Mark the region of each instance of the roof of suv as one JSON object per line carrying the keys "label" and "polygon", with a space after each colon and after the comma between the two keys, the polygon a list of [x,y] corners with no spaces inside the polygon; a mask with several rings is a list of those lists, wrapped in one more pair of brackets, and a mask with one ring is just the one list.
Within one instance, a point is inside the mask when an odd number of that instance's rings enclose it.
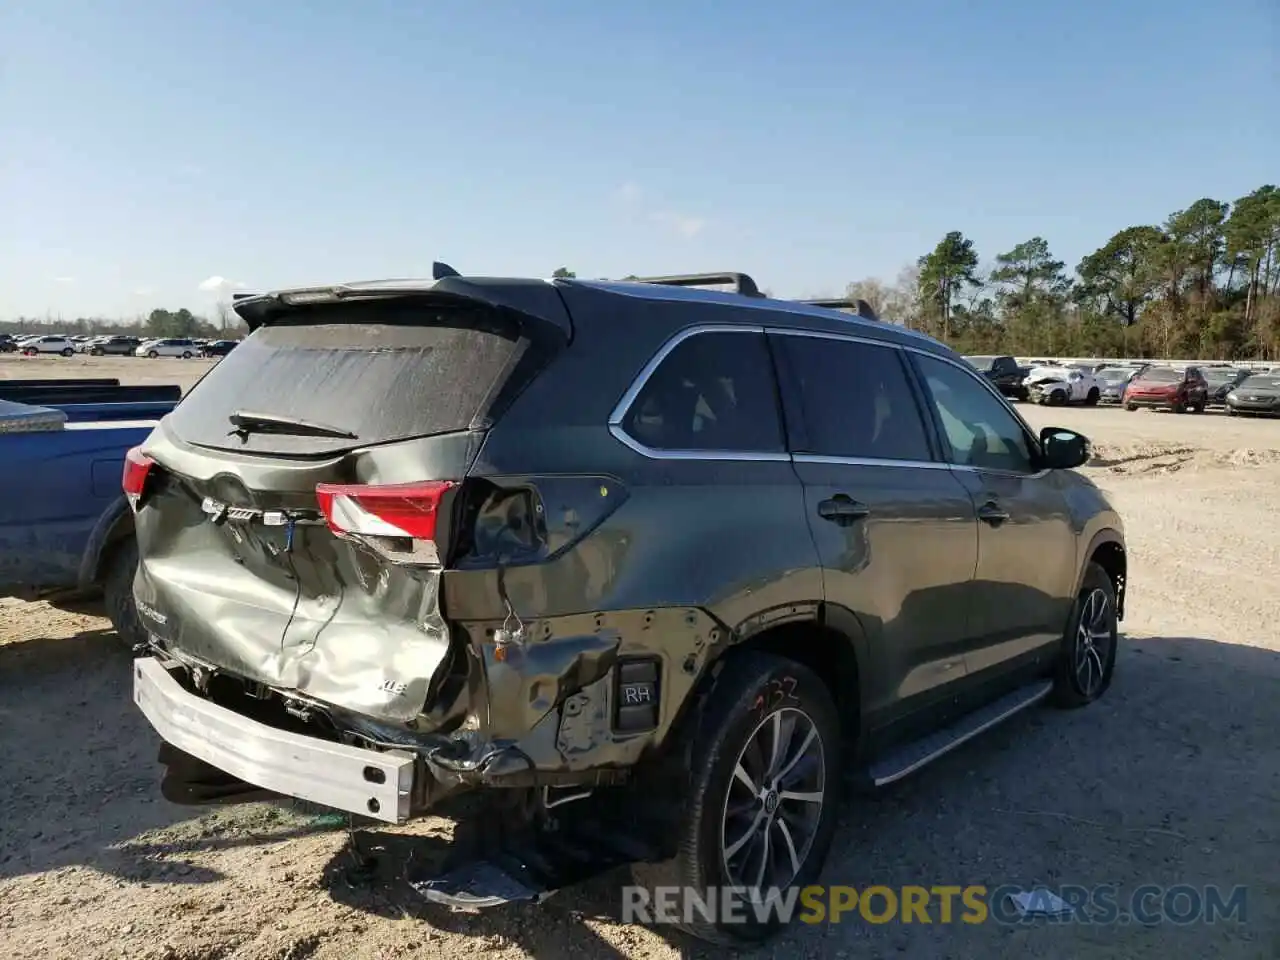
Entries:
{"label": "roof of suv", "polygon": [[[694,286],[687,281],[702,279],[698,276],[631,280],[538,279],[459,276],[448,267],[437,279],[389,279],[281,289],[264,294],[238,294],[233,307],[252,331],[289,307],[373,298],[439,295],[506,308],[550,322],[572,337],[572,328],[562,295],[578,291],[645,301],[682,311],[678,327],[713,322],[717,324],[788,326],[831,332],[849,332],[890,343],[904,343],[942,353],[953,352],[945,344],[923,333],[838,309],[835,304],[869,310],[862,302],[779,300],[753,292],[726,291]],[[705,274],[707,282],[723,283],[736,279],[742,289],[756,290],[754,281],[744,274]],[[714,307],[714,318],[701,313]]]}

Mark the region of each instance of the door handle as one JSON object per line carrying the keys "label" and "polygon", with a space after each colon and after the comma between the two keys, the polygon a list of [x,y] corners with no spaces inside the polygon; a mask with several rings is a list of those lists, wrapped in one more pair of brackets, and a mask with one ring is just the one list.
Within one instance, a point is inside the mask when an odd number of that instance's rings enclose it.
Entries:
{"label": "door handle", "polygon": [[1002,509],[995,501],[989,501],[977,510],[977,515],[979,519],[995,527],[1010,519],[1010,514]]}
{"label": "door handle", "polygon": [[849,525],[869,515],[870,511],[869,507],[843,494],[839,494],[834,497],[821,501],[817,508],[818,515],[822,518],[841,525]]}

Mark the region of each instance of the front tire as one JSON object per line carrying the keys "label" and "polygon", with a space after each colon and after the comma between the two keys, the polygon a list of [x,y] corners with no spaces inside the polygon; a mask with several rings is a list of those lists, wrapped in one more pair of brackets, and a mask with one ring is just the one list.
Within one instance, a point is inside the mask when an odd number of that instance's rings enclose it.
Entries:
{"label": "front tire", "polygon": [[[808,668],[780,656],[753,651],[730,654],[711,691],[689,720],[688,778],[674,829],[678,845],[676,857],[661,864],[634,864],[635,881],[644,888],[675,886],[697,892],[715,906],[724,902],[719,892],[736,887],[754,889],[767,899],[773,889],[811,885],[819,875],[836,827],[840,784],[841,728],[839,715],[826,684]],[[726,922],[726,917],[681,917],[680,928],[710,943],[743,946],[764,941],[782,929],[781,918],[758,920],[744,892],[746,922]]]}
{"label": "front tire", "polygon": [[1096,388],[1091,388],[1086,397],[1085,403],[1089,406],[1097,406],[1101,397],[1100,391]]}
{"label": "front tire", "polygon": [[147,355],[149,359],[155,359],[159,357],[159,353],[154,350],[150,350]]}
{"label": "front tire", "polygon": [[65,348],[60,352],[62,357],[69,358],[74,355],[74,350],[71,348]]}
{"label": "front tire", "polygon": [[146,642],[147,635],[139,617],[133,593],[133,586],[139,560],[136,539],[131,535],[116,546],[104,562],[103,594],[108,616],[123,644],[132,649]]}
{"label": "front tire", "polygon": [[1115,587],[1106,571],[1096,563],[1090,562],[1076,599],[1055,668],[1053,699],[1058,706],[1069,709],[1085,706],[1102,696],[1110,686],[1113,677],[1118,638],[1118,625]]}
{"label": "front tire", "polygon": [[182,359],[191,359],[192,355],[190,351],[184,351],[182,354]]}

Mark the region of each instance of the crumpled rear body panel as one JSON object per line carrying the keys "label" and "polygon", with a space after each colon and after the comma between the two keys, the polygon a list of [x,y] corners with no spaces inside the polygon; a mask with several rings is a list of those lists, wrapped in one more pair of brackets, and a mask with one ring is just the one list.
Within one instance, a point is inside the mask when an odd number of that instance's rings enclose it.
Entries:
{"label": "crumpled rear body panel", "polygon": [[[292,529],[233,519],[217,524],[202,507],[204,496],[241,507],[315,511],[314,484],[339,478],[352,467],[330,461],[301,463],[286,470],[276,465],[242,466],[232,475],[225,460],[168,440],[161,428],[148,442],[147,449],[168,472],[168,478],[135,516],[141,559],[134,591],[143,623],[171,652],[237,676],[385,722],[412,726],[425,708],[431,682],[449,652],[449,635],[439,608],[440,573],[430,568],[388,565],[358,541],[339,538],[320,522],[299,523]],[[354,469],[393,476],[401,458],[436,464],[445,474],[463,469],[446,465],[450,458],[466,456],[468,444],[445,439],[424,456],[423,441],[381,449]]]}

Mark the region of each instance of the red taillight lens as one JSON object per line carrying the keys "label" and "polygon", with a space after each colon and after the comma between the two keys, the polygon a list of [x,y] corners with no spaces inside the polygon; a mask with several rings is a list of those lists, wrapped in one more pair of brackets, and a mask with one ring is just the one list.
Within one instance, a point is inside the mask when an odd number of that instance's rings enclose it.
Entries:
{"label": "red taillight lens", "polygon": [[440,507],[445,494],[457,485],[454,481],[429,481],[403,484],[369,485],[319,484],[316,489],[318,503],[330,529],[337,533],[419,539],[433,539],[436,533]]}
{"label": "red taillight lens", "polygon": [[134,447],[126,453],[124,462],[122,480],[122,488],[131,503],[136,505],[144,490],[147,479],[154,464],[153,460],[142,453],[139,447]]}

